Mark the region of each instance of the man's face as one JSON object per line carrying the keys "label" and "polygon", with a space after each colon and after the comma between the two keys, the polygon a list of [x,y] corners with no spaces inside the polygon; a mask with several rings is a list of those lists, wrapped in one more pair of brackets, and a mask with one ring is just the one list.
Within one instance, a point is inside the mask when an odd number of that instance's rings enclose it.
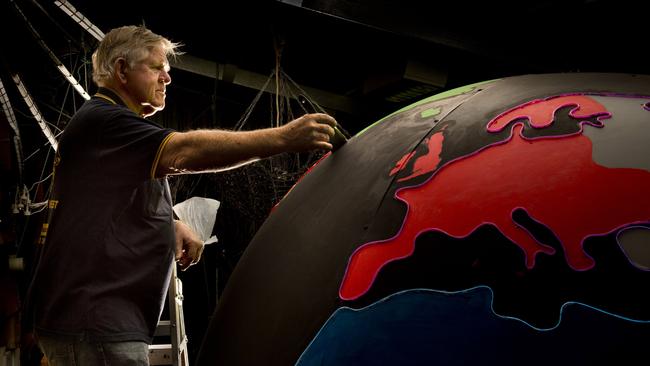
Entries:
{"label": "man's face", "polygon": [[135,102],[143,106],[147,109],[152,109],[156,111],[162,110],[165,105],[166,89],[166,85],[170,84],[171,78],[168,73],[169,69],[169,65],[166,57],[163,51],[160,47],[155,47],[145,59],[135,65],[127,74],[129,91]]}

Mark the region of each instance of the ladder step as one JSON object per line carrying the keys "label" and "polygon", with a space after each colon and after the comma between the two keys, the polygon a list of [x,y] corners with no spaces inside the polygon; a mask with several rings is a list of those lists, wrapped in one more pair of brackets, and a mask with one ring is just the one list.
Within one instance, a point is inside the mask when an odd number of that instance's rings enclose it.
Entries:
{"label": "ladder step", "polygon": [[173,365],[172,350],[172,344],[154,344],[149,346],[149,364],[153,366],[156,365]]}
{"label": "ladder step", "polygon": [[170,320],[160,320],[157,325],[154,335],[155,336],[167,336],[171,334],[171,324]]}

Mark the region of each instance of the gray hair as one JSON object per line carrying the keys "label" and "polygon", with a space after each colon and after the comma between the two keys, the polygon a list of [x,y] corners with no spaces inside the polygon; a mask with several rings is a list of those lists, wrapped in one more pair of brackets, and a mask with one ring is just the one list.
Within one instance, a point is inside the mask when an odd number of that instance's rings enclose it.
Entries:
{"label": "gray hair", "polygon": [[182,53],[177,50],[182,44],[173,42],[164,37],[154,33],[150,30],[143,26],[125,26],[113,29],[107,33],[92,56],[93,70],[93,81],[98,84],[111,78],[115,72],[114,67],[115,61],[119,58],[124,58],[129,66],[131,68],[141,61],[148,57],[150,52],[156,47],[162,47],[163,51],[166,56],[175,56]]}

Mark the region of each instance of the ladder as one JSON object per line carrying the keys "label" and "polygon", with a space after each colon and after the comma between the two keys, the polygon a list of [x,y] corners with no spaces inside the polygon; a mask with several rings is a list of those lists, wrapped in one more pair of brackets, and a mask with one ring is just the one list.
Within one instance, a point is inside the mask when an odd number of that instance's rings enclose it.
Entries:
{"label": "ladder", "polygon": [[149,345],[149,361],[151,366],[158,365],[189,366],[187,347],[188,341],[185,330],[182,302],[183,302],[182,283],[177,275],[177,267],[174,263],[167,297],[168,299],[169,320],[159,320],[154,337],[169,337],[171,344],[153,344]]}

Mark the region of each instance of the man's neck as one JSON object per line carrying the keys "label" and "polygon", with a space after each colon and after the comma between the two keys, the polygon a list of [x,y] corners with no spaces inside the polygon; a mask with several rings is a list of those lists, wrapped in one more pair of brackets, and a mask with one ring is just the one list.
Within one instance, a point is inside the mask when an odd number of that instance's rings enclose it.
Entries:
{"label": "man's neck", "polygon": [[124,103],[127,107],[139,116],[143,115],[142,114],[143,106],[139,104],[134,102],[127,91],[120,87],[108,84],[98,85],[102,88],[108,89],[117,95]]}

